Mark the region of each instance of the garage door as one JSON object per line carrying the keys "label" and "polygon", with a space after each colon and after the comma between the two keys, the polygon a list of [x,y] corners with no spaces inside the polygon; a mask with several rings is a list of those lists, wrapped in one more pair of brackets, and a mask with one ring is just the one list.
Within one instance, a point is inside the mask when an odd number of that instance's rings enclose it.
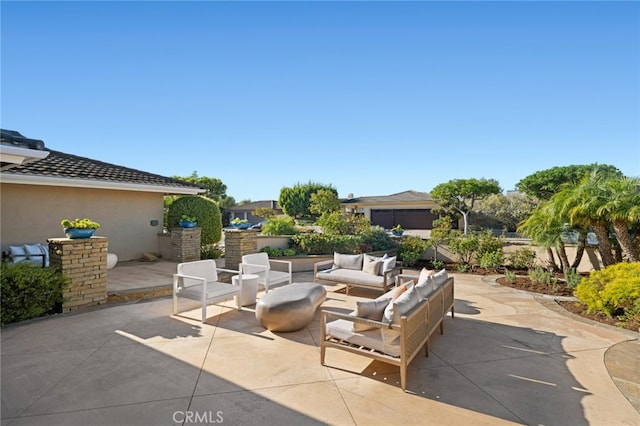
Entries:
{"label": "garage door", "polygon": [[398,224],[399,224],[405,229],[433,229],[433,220],[439,217],[433,214],[432,214],[430,209],[371,209],[371,223],[374,225],[378,225],[388,229]]}

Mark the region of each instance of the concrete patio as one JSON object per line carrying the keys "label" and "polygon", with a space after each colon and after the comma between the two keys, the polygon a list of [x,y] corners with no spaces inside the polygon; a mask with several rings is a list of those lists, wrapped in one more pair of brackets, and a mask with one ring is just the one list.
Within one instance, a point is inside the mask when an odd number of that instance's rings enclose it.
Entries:
{"label": "concrete patio", "polygon": [[[273,425],[290,424],[373,425],[433,424],[438,425],[496,425],[500,424],[555,425],[640,425],[640,415],[632,403],[640,401],[638,334],[582,320],[554,307],[553,301],[494,285],[476,275],[456,274],[456,316],[445,319],[445,334],[432,338],[430,357],[417,357],[410,366],[408,393],[401,392],[397,368],[331,349],[327,352],[327,367],[320,366],[319,343],[319,314],[306,329],[291,333],[269,333],[255,318],[253,306],[237,312],[231,303],[209,306],[207,324],[200,324],[197,302],[180,302],[193,310],[172,318],[170,296],[107,304],[97,308],[22,323],[2,328],[2,425],[154,425],[197,424]],[[159,296],[169,283],[176,264],[167,262],[147,263],[122,264],[108,272],[109,291],[126,300],[145,288]],[[328,297],[322,308],[351,311],[359,298],[375,296],[361,291],[345,296],[341,286],[327,285]],[[298,273],[293,281],[312,281],[311,273]]]}

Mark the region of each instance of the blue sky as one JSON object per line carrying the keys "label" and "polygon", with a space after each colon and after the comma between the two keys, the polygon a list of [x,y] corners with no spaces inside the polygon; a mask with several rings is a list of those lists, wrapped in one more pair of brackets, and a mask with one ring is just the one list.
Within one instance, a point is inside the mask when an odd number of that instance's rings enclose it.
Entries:
{"label": "blue sky", "polygon": [[341,196],[387,195],[411,189],[428,192],[439,183],[458,178],[494,178],[507,190],[531,173],[556,166],[597,163],[612,164],[628,176],[640,176],[640,7],[638,2],[23,2],[1,1],[1,126],[44,141],[49,148],[167,176],[197,174],[222,179],[235,201],[277,199],[281,188],[311,181],[335,186]]}

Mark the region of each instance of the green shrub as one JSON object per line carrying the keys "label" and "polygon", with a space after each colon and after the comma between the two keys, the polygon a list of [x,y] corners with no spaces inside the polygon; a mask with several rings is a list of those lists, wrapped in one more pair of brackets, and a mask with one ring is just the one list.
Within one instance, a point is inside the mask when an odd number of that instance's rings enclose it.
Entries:
{"label": "green shrub", "polygon": [[577,286],[575,292],[576,297],[587,306],[588,312],[603,312],[611,317],[614,313],[629,316],[640,316],[640,262],[632,263],[619,263],[598,271],[592,271],[588,277],[583,278]]}
{"label": "green shrub", "polygon": [[581,276],[574,268],[564,269],[565,282],[568,288],[571,289],[575,289],[580,282],[581,280]]}
{"label": "green shrub", "polygon": [[460,262],[467,264],[469,264],[479,248],[479,239],[477,235],[472,233],[465,235],[458,231],[456,231],[451,233],[450,239],[448,241],[448,247],[450,251],[458,256]]}
{"label": "green shrub", "polygon": [[516,280],[516,276],[515,272],[507,270],[505,270],[505,280],[509,283],[514,283]]}
{"label": "green shrub", "polygon": [[216,244],[212,244],[208,245],[201,245],[201,254],[200,259],[216,259],[224,257],[224,251],[221,247]]}
{"label": "green shrub", "polygon": [[534,250],[524,247],[526,248],[521,248],[511,253],[507,254],[507,259],[509,263],[512,268],[520,270],[531,269],[535,266],[536,257],[536,253]]}
{"label": "green shrub", "polygon": [[368,245],[372,251],[380,251],[389,250],[395,248],[395,244],[393,240],[389,235],[385,229],[380,226],[372,226],[366,231],[360,234],[361,243]]}
{"label": "green shrub", "polygon": [[504,255],[501,247],[493,252],[487,252],[480,254],[478,259],[479,265],[482,268],[495,271],[504,263]]}
{"label": "green shrub", "polygon": [[178,227],[182,216],[185,215],[196,218],[198,225],[201,229],[201,245],[206,245],[218,243],[221,239],[222,221],[220,211],[216,203],[210,199],[200,196],[183,196],[178,198],[170,205],[167,216],[167,224],[168,228]]}
{"label": "green shrub", "polygon": [[280,257],[284,255],[283,250],[284,249],[276,248],[272,248],[268,246],[266,246],[260,251],[267,253],[270,258],[276,257]]}
{"label": "green shrub", "polygon": [[432,260],[431,263],[431,265],[433,269],[437,269],[439,270],[445,267],[445,263],[443,261],[439,260]]}
{"label": "green shrub", "polygon": [[495,237],[491,230],[488,230],[477,233],[478,243],[478,247],[476,256],[479,258],[488,253],[494,254],[498,251],[502,252],[504,239],[501,237]]}
{"label": "green shrub", "polygon": [[528,271],[528,275],[531,281],[535,283],[544,284],[551,284],[552,278],[552,274],[540,267],[536,267]]}
{"label": "green shrub", "polygon": [[279,216],[271,218],[262,226],[261,233],[264,235],[293,235],[297,234],[295,222],[292,217],[286,216]]}
{"label": "green shrub", "polygon": [[334,235],[358,235],[369,231],[371,226],[369,221],[365,216],[361,215],[333,211],[324,213],[318,220],[318,224],[323,228],[324,233]]}
{"label": "green shrub", "polygon": [[296,255],[297,254],[295,249],[294,248],[282,249],[276,248],[272,248],[268,246],[266,246],[260,251],[267,253],[269,257],[273,258],[274,257],[279,257],[284,256],[291,257]]}
{"label": "green shrub", "polygon": [[361,241],[360,238],[352,235],[338,235],[316,234],[299,234],[292,237],[293,248],[297,249],[297,252],[315,255],[322,254],[332,254],[335,252],[347,254],[352,253],[358,253]]}
{"label": "green shrub", "polygon": [[427,242],[418,236],[409,236],[402,239],[398,247],[398,258],[402,261],[404,266],[411,266],[416,264],[418,260],[422,257],[428,246]]}
{"label": "green shrub", "polygon": [[1,325],[17,322],[50,314],[62,312],[63,294],[70,282],[63,274],[52,268],[43,268],[28,262],[13,264],[2,262],[1,269],[1,306],[0,321]]}
{"label": "green shrub", "polygon": [[459,263],[456,268],[457,272],[464,273],[468,272],[471,268],[472,267],[468,264],[464,263]]}

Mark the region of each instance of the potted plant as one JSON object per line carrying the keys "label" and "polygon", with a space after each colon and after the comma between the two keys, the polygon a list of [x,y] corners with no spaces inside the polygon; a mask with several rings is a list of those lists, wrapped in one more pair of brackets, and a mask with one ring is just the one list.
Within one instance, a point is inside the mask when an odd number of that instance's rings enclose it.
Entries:
{"label": "potted plant", "polygon": [[196,226],[197,224],[197,218],[194,216],[188,216],[190,215],[183,214],[179,223],[182,228],[192,228]]}
{"label": "potted plant", "polygon": [[71,239],[82,238],[87,238],[91,237],[100,226],[100,224],[91,220],[92,219],[86,218],[81,219],[77,218],[74,220],[64,219],[61,221],[61,225],[63,228],[66,237]]}
{"label": "potted plant", "polygon": [[247,229],[251,226],[250,222],[246,219],[235,218],[230,222],[233,227],[239,229]]}
{"label": "potted plant", "polygon": [[400,224],[398,224],[392,228],[391,229],[393,235],[396,236],[402,236],[404,231]]}

